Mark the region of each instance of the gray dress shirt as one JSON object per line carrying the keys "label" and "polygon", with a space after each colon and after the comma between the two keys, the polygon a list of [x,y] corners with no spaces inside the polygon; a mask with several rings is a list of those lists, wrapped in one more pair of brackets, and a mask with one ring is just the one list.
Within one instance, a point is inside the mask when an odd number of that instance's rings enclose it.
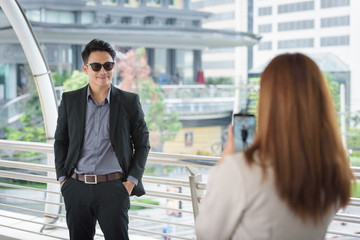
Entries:
{"label": "gray dress shirt", "polygon": [[[87,93],[87,99],[84,138],[83,146],[80,153],[80,157],[77,166],[74,171],[79,174],[105,175],[116,172],[123,172],[111,143],[109,135],[110,98],[110,94],[111,88],[110,88],[104,101],[99,104],[94,100],[88,86]],[[128,180],[137,185],[138,180],[132,176],[128,176]],[[58,179],[61,182],[67,177],[63,176]]]}

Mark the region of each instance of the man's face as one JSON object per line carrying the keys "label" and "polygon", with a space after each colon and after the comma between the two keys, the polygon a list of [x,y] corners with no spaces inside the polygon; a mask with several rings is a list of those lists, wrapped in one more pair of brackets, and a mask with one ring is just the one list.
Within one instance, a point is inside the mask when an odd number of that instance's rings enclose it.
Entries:
{"label": "man's face", "polygon": [[[103,65],[99,71],[94,71],[90,65],[83,65],[83,71],[88,75],[89,79],[90,86],[105,87],[111,86],[110,85],[112,81],[114,71],[114,67],[113,69],[109,71],[105,70]],[[104,51],[95,51],[90,53],[88,60],[88,64],[97,63],[104,64],[107,62],[113,62],[113,60],[111,56],[108,52]]]}

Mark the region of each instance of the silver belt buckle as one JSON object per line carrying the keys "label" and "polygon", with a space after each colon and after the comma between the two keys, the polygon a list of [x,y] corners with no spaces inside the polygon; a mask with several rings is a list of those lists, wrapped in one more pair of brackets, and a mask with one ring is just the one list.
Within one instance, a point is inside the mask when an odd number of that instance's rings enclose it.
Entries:
{"label": "silver belt buckle", "polygon": [[[97,175],[84,175],[84,180],[86,184],[97,184]],[[88,181],[87,179],[89,176],[90,178],[93,177],[94,179],[93,183],[92,181]]]}

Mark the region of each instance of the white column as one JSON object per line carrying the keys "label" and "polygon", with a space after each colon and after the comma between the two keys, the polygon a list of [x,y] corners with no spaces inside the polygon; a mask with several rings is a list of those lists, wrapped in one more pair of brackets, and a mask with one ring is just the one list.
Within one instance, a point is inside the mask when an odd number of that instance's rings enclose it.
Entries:
{"label": "white column", "polygon": [[[31,30],[31,27],[26,20],[26,18],[22,13],[16,1],[4,0],[0,0],[0,5],[2,9],[7,17],[17,36],[25,53],[27,59],[34,77],[34,80],[36,84],[42,109],[45,127],[47,142],[52,143],[53,141],[56,127],[57,117],[57,101],[50,73],[37,41]],[[48,214],[44,219],[44,223],[54,223],[57,218],[54,214],[52,217],[51,213],[58,213],[60,208],[59,206],[47,204],[45,206],[45,210]],[[57,194],[47,194],[46,198],[48,201],[59,202],[61,201],[61,195]],[[47,190],[52,191],[59,191],[60,185],[58,184],[47,184]],[[54,166],[54,156],[48,156],[48,165]],[[55,178],[54,173],[49,173],[48,175]]]}
{"label": "white column", "polygon": [[346,117],[347,111],[346,113],[345,98],[346,98],[345,93],[345,88],[344,84],[340,84],[340,115],[341,131],[342,141],[345,149],[347,148],[346,133]]}
{"label": "white column", "polygon": [[[245,108],[246,106],[247,93],[246,89],[247,73],[247,49],[244,45],[244,47],[236,47],[235,50],[234,69],[234,83],[236,87],[233,112],[236,113]],[[247,0],[235,0],[235,32],[247,32]]]}

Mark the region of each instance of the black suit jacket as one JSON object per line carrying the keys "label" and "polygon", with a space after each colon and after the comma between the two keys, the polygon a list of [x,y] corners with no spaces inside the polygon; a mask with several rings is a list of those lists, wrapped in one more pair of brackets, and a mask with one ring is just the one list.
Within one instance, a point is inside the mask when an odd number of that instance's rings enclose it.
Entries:
{"label": "black suit jacket", "polygon": [[[131,195],[142,196],[145,192],[141,180],[145,167],[146,161],[150,147],[149,140],[149,133],[144,118],[144,114],[141,107],[138,94],[123,91],[111,85],[110,101],[109,134],[111,143],[124,174],[125,178],[130,175],[138,179],[139,183],[134,188]],[[58,116],[54,147],[55,159],[55,163],[57,178],[61,176],[69,177],[76,166],[79,158],[83,142],[85,127],[85,119],[87,99],[87,86],[77,90],[63,93],[62,100],[58,109]]]}

